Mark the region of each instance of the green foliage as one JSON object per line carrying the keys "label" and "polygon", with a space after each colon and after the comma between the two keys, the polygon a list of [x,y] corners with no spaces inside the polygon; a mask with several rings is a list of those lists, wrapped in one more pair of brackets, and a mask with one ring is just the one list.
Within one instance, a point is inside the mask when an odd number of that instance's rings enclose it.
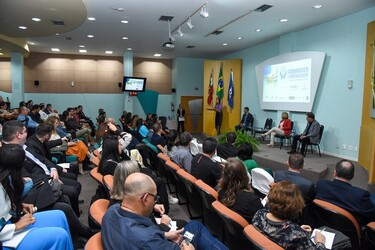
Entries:
{"label": "green foliage", "polygon": [[[245,131],[244,133],[243,130],[238,130],[236,131],[235,131],[237,139],[236,138],[235,146],[238,147],[243,143],[246,142],[252,145],[254,152],[259,151],[258,146],[261,143],[253,137],[248,135]],[[229,132],[225,132],[219,136],[218,141],[219,143],[223,143],[226,142],[226,137]]]}

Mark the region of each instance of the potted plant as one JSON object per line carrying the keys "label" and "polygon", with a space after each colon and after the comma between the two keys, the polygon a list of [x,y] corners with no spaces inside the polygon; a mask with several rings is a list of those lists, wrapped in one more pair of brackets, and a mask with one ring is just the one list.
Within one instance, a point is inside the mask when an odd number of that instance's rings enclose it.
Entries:
{"label": "potted plant", "polygon": [[[261,143],[253,137],[248,135],[247,133],[242,130],[238,130],[233,132],[237,133],[236,134],[236,141],[234,145],[237,147],[239,147],[242,143],[246,142],[252,145],[254,152],[259,151],[258,146]],[[228,131],[223,133],[219,136],[218,141],[219,143],[223,143],[226,142],[226,138],[227,134],[231,131]]]}

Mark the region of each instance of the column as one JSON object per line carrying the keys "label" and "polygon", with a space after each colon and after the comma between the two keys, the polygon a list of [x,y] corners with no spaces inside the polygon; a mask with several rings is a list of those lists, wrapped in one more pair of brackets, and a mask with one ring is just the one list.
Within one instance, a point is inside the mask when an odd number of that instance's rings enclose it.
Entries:
{"label": "column", "polygon": [[[131,51],[126,51],[124,54],[123,58],[124,76],[133,76],[133,52]],[[124,100],[124,108],[123,110],[134,113],[133,106],[133,98],[135,97],[131,97],[129,94],[129,92],[123,92]]]}
{"label": "column", "polygon": [[12,93],[12,97],[10,101],[13,108],[17,108],[20,102],[25,100],[24,89],[24,59],[22,54],[17,52],[12,52],[11,55],[11,73]]}

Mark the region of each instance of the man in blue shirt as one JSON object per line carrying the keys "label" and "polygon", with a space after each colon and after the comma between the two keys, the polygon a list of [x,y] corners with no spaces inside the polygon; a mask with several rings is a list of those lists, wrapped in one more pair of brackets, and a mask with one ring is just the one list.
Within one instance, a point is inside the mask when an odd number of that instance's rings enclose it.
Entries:
{"label": "man in blue shirt", "polygon": [[[116,204],[110,207],[103,219],[101,232],[103,244],[105,249],[161,249],[165,250],[172,249],[183,249],[188,250],[197,248],[200,249],[227,249],[223,244],[211,235],[208,231],[201,223],[194,221],[187,224],[184,228],[174,231],[164,232],[152,222],[149,216],[153,210],[155,202],[158,200],[156,186],[152,179],[147,175],[140,173],[133,173],[126,178],[124,189],[124,196],[121,204]],[[195,235],[189,245],[184,241],[181,242],[184,229]]]}
{"label": "man in blue shirt", "polygon": [[39,124],[33,120],[32,119],[29,115],[29,110],[26,106],[22,106],[21,108],[20,106],[20,114],[17,119],[17,120],[22,121],[25,126],[27,125],[27,128],[31,128],[35,129]]}

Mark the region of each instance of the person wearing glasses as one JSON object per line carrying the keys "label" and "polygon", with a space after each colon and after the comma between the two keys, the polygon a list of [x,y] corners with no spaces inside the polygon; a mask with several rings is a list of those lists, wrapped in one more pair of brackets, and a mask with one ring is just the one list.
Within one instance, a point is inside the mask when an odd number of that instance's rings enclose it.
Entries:
{"label": "person wearing glasses", "polygon": [[[192,221],[185,225],[185,227],[174,231],[165,232],[152,222],[149,216],[152,212],[157,201],[156,186],[152,179],[147,175],[140,173],[132,173],[125,179],[123,198],[121,204],[116,204],[110,207],[103,218],[101,231],[104,249],[166,249],[184,249],[188,250],[193,249],[227,249],[223,244],[210,234],[206,228],[201,223],[196,221]],[[189,244],[183,237],[186,230],[195,236]]]}

